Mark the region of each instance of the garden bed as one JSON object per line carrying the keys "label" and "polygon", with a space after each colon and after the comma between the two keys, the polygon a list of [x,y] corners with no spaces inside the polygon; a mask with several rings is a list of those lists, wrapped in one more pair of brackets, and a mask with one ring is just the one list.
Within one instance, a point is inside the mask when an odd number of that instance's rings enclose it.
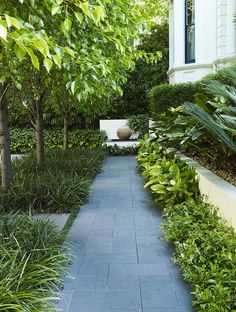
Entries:
{"label": "garden bed", "polygon": [[227,159],[218,159],[220,160],[212,159],[208,158],[210,157],[205,157],[196,153],[191,152],[187,152],[186,155],[187,156],[193,159],[199,163],[199,164],[213,172],[218,176],[235,186],[236,186],[236,158],[232,157]]}
{"label": "garden bed", "polygon": [[224,180],[209,170],[202,166],[194,160],[183,155],[182,154],[181,159],[188,163],[190,165],[195,167],[198,175],[199,183],[199,188],[201,193],[204,197],[204,200],[218,207],[220,216],[229,222],[233,226],[236,232],[236,187],[229,183]]}

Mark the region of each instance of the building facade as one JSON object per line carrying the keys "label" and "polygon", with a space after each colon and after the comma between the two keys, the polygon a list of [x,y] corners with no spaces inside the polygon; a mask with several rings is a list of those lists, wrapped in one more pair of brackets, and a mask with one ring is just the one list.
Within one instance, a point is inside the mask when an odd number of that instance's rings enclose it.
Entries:
{"label": "building facade", "polygon": [[168,72],[170,83],[178,83],[198,80],[204,76],[230,64],[236,63],[236,23],[234,23],[236,11],[236,0],[170,0],[170,67]]}

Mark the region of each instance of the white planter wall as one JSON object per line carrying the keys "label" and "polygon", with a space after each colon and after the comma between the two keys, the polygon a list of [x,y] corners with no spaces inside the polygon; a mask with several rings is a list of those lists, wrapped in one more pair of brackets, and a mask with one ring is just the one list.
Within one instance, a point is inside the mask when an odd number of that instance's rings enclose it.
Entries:
{"label": "white planter wall", "polygon": [[100,120],[100,130],[102,130],[106,132],[109,141],[110,140],[119,139],[116,132],[119,127],[126,126],[128,122],[128,120],[126,119],[115,119],[111,120]]}
{"label": "white planter wall", "polygon": [[204,200],[218,207],[220,216],[229,222],[234,228],[236,231],[236,187],[227,182],[199,164],[191,159],[185,156],[181,156],[181,159],[185,160],[188,164],[195,167],[198,175],[199,182],[199,186],[201,194],[204,195]]}

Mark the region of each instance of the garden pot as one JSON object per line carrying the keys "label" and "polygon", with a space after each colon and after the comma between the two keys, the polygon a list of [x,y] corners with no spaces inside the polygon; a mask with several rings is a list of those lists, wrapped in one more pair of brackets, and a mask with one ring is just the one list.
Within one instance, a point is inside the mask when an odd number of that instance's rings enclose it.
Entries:
{"label": "garden pot", "polygon": [[120,140],[128,140],[132,134],[132,130],[127,126],[124,126],[117,129],[117,135]]}

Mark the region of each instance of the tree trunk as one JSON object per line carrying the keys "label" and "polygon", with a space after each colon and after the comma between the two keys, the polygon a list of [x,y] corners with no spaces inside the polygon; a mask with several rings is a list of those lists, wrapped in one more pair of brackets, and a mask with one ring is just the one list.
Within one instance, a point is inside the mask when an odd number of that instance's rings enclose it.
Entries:
{"label": "tree trunk", "polygon": [[37,160],[37,164],[40,168],[43,164],[45,155],[44,133],[43,120],[43,108],[45,93],[42,93],[42,94],[39,100],[35,103],[36,109],[35,123],[36,139],[36,150]]}
{"label": "tree trunk", "polygon": [[1,87],[0,92],[0,136],[1,158],[1,171],[2,185],[4,188],[8,188],[13,178],[12,167],[11,162],[10,141],[10,137],[8,125],[8,109],[7,105],[6,98],[5,96],[10,86],[10,82],[7,82]]}
{"label": "tree trunk", "polygon": [[69,122],[67,114],[65,114],[64,117],[64,133],[63,146],[63,150],[66,151],[68,150],[68,130]]}

